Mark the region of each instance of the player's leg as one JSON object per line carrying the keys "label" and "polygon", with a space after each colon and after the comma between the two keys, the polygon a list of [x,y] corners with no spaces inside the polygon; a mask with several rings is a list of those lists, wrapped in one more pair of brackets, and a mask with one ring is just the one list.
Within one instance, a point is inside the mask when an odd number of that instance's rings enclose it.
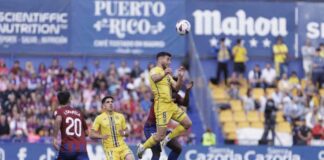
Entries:
{"label": "player's leg", "polygon": [[168,160],[177,160],[180,155],[182,150],[182,146],[181,145],[177,140],[178,139],[173,138],[175,139],[171,139],[167,144],[167,147],[171,149],[171,151],[168,157]]}
{"label": "player's leg", "polygon": [[[144,133],[147,139],[148,139],[157,132],[156,125],[145,125],[144,128]],[[151,160],[158,160],[160,159],[161,147],[159,143],[155,145],[151,148],[152,151],[152,155],[153,153]]]}
{"label": "player's leg", "polygon": [[175,112],[173,112],[172,119],[180,123],[166,138],[162,143],[162,145],[166,144],[169,141],[174,138],[178,136],[187,130],[191,127],[192,123],[190,119],[184,111],[175,104],[173,104],[173,108],[175,108]]}
{"label": "player's leg", "polygon": [[132,152],[126,144],[125,146],[121,146],[118,154],[119,157],[118,158],[122,160],[135,160],[134,156]]}
{"label": "player's leg", "polygon": [[157,144],[159,142],[160,142],[165,138],[167,129],[167,125],[171,119],[172,116],[174,111],[172,109],[172,103],[155,102],[157,103],[154,105],[155,115],[156,117],[157,133],[150,137],[143,145],[141,144],[138,145],[138,147],[137,154],[140,159],[147,148],[150,148]]}

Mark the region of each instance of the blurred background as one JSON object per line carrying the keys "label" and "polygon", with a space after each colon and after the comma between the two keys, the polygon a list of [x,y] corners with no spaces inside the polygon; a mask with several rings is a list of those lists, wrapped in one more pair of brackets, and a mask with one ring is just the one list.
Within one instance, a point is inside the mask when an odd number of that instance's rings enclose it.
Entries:
{"label": "blurred background", "polygon": [[[108,0],[55,0],[0,0],[0,160],[5,159],[54,159],[56,152],[50,145],[53,128],[53,112],[58,106],[56,95],[59,90],[68,90],[72,93],[71,105],[84,113],[89,127],[101,110],[101,98],[107,94],[116,97],[115,108],[126,116],[131,135],[125,141],[135,149],[134,145],[145,140],[143,129],[150,106],[152,97],[149,86],[149,71],[154,65],[156,52],[167,51],[173,54],[172,67],[176,76],[175,69],[182,65],[187,69],[185,83],[192,80],[196,83],[191,92],[188,113],[193,122],[193,128],[177,139],[184,147],[180,159],[205,159],[209,156],[221,159],[239,159],[243,157],[254,160],[257,154],[262,157],[269,155],[289,159],[324,159],[324,122],[324,1],[264,0],[236,0],[232,1],[214,0],[171,0],[155,1],[133,0],[120,1]],[[99,142],[89,139],[88,153],[91,159],[105,159]],[[174,24],[181,19],[187,19],[191,24],[191,32],[184,36],[177,35]],[[172,128],[177,124],[173,121],[168,127]],[[149,153],[142,159],[150,159]]]}

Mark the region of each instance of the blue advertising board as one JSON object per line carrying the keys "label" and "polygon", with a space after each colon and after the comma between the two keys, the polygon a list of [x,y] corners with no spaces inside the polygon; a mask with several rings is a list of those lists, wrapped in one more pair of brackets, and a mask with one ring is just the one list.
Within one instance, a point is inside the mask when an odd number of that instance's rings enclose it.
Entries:
{"label": "blue advertising board", "polygon": [[178,20],[185,18],[185,0],[174,0],[156,1],[134,0],[119,1],[111,0],[59,0],[55,1],[47,0],[0,0],[0,52],[6,52],[17,53],[21,52],[34,53],[44,53],[59,52],[68,53],[105,54],[154,54],[162,50],[171,52],[180,55],[184,54],[185,48],[185,38],[178,35],[175,29],[175,25]]}
{"label": "blue advertising board", "polygon": [[[183,148],[180,158],[178,159],[183,160],[324,160],[324,152],[323,147],[312,147],[308,146],[284,148],[285,147],[276,147],[254,146],[247,147],[243,146],[226,146],[214,147],[192,146],[187,146]],[[56,152],[51,145],[45,144],[4,143],[0,143],[0,160],[54,160],[56,156]],[[87,149],[90,160],[105,160],[105,155],[101,145],[88,145]],[[136,153],[136,146],[131,146],[133,153]]]}
{"label": "blue advertising board", "polygon": [[314,46],[318,46],[319,43],[324,43],[324,4],[322,3],[305,3],[301,2],[299,3],[298,4],[298,38],[299,44],[298,46],[302,47],[302,45],[306,43],[305,42],[307,38],[311,40],[312,41]]}
{"label": "blue advertising board", "polygon": [[235,45],[237,38],[241,38],[244,42],[244,44],[248,51],[248,55],[270,56],[272,52],[271,48],[278,36],[282,36],[289,49],[290,54],[294,54],[295,12],[295,3],[277,3],[255,2],[215,3],[214,1],[198,1],[192,0],[187,3],[187,17],[192,24],[192,33],[196,42],[199,42],[199,45],[196,45],[200,54],[211,54],[211,46],[217,45],[221,38],[226,38],[225,43],[229,48]]}
{"label": "blue advertising board", "polygon": [[51,1],[53,0],[0,0],[0,52],[9,52],[13,53],[18,52],[65,52],[69,51],[70,24],[71,20],[70,13],[70,9],[71,1],[61,0]]}

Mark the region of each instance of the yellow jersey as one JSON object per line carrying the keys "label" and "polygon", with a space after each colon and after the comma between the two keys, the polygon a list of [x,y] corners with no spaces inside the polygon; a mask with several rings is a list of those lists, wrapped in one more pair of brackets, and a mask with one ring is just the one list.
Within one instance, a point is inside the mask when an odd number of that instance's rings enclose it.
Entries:
{"label": "yellow jersey", "polygon": [[103,112],[95,118],[95,120],[92,126],[92,129],[99,132],[102,135],[108,135],[107,139],[102,140],[102,142],[104,149],[107,149],[114,148],[126,145],[124,138],[119,132],[121,130],[125,130],[126,128],[126,122],[124,116],[120,113],[114,112],[111,114],[106,113],[108,112]]}
{"label": "yellow jersey", "polygon": [[285,54],[279,54],[277,53],[281,53],[283,52],[288,54],[288,49],[286,45],[284,44],[276,44],[273,46],[274,60],[274,61],[278,63],[282,63],[285,62],[286,58],[287,55]]}
{"label": "yellow jersey", "polygon": [[247,53],[246,48],[236,45],[235,45],[232,50],[233,55],[235,52],[234,58],[234,62],[239,62],[237,63],[246,62],[246,55]]}
{"label": "yellow jersey", "polygon": [[288,81],[290,82],[288,83],[295,85],[299,84],[299,80],[298,77],[293,76],[291,77],[290,77]]}
{"label": "yellow jersey", "polygon": [[[160,81],[155,83],[152,79],[151,77],[150,80],[150,86],[152,91],[154,95],[154,100],[157,101],[168,102],[172,102],[172,89],[171,82],[174,81],[172,77],[169,75],[167,75]],[[158,74],[163,75],[165,75],[165,74],[164,70],[160,67],[155,67],[150,70],[150,76]]]}

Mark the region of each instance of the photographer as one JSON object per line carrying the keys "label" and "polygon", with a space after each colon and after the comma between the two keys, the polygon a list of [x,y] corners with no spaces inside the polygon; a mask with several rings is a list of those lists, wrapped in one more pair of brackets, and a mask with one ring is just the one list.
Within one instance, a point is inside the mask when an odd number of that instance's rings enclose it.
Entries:
{"label": "photographer", "polygon": [[275,130],[276,116],[276,112],[278,109],[276,107],[275,103],[273,99],[268,97],[267,101],[266,102],[265,110],[264,114],[265,118],[265,124],[264,132],[260,141],[261,144],[267,144],[268,140],[267,139],[269,132],[270,130],[272,134],[271,140],[271,143],[274,144],[275,134]]}

